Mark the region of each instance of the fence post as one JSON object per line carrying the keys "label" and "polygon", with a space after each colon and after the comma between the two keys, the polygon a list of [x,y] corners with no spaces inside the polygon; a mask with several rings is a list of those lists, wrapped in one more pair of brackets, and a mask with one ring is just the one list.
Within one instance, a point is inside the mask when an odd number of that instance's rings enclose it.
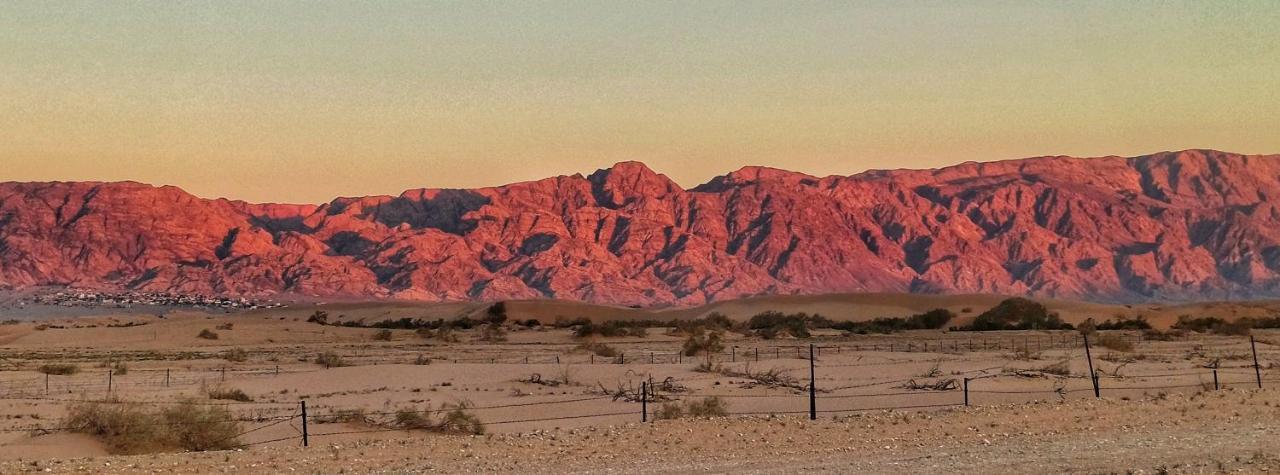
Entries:
{"label": "fence post", "polygon": [[557,356],[556,354],[555,359],[556,364],[560,364],[560,358],[558,354]]}
{"label": "fence post", "polygon": [[165,382],[165,386],[168,387],[170,386],[170,369],[166,368]]}
{"label": "fence post", "polygon": [[810,347],[810,365],[811,381],[809,390],[810,408],[810,420],[816,420],[816,365],[814,345],[811,342]]}
{"label": "fence post", "polygon": [[732,346],[731,349],[731,363],[736,363],[736,346]]}
{"label": "fence post", "polygon": [[224,365],[220,370],[221,376],[220,374],[221,381],[224,381],[225,383],[226,368]]}
{"label": "fence post", "polygon": [[1251,335],[1250,340],[1253,357],[1255,373],[1257,384],[1257,386],[1260,390],[1262,387],[1262,380],[1260,372],[1260,368],[1257,354],[1255,337]]}
{"label": "fence post", "polygon": [[1091,356],[1091,351],[1087,334],[1082,334],[1083,338],[1090,375],[1095,395],[1095,398],[1100,398],[1100,391],[1098,377],[1094,369]]}
{"label": "fence post", "polygon": [[275,365],[275,376],[278,377],[279,373],[279,365]]}
{"label": "fence post", "polygon": [[309,434],[308,430],[306,400],[300,401],[301,405],[302,425],[302,436],[304,448],[309,446]]}
{"label": "fence post", "polygon": [[45,393],[48,394],[49,392],[49,373],[45,373]]}
{"label": "fence post", "polygon": [[963,380],[964,400],[964,404],[966,407],[969,406],[969,386],[970,378],[966,377]]}
{"label": "fence post", "polygon": [[647,421],[647,409],[648,391],[648,387],[646,382],[642,382],[641,400],[642,404],[642,423]]}
{"label": "fence post", "polygon": [[654,364],[655,362],[655,356],[654,352],[651,352],[650,355],[651,364]]}
{"label": "fence post", "polygon": [[590,356],[590,364],[594,365],[594,353],[591,353]]}
{"label": "fence post", "polygon": [[108,373],[108,393],[112,392],[113,386],[113,368],[109,368]]}
{"label": "fence post", "polygon": [[759,360],[759,351],[758,347],[755,347],[754,350],[755,361],[758,362]]}
{"label": "fence post", "polygon": [[1217,370],[1216,366],[1213,370],[1214,386],[1215,391],[1220,390],[1219,383],[1218,368]]}

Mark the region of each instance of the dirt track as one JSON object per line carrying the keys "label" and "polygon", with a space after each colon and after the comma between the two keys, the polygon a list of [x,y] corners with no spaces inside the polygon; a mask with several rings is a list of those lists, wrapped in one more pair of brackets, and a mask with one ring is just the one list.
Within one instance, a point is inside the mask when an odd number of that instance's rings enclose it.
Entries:
{"label": "dirt track", "polygon": [[1261,472],[1280,468],[1280,391],[1231,390],[1190,396],[1176,394],[1139,401],[1110,400],[1024,404],[953,410],[932,413],[884,412],[809,421],[792,417],[664,421],[655,423],[475,437],[405,435],[400,439],[314,444],[311,448],[279,447],[242,451],[5,463],[0,472],[109,473],[388,473],[427,472],[448,473],[502,471],[550,473],[671,473],[694,472],[794,473],[802,470],[835,473],[879,472],[1004,473],[1082,472],[1087,473],[1217,473],[1227,471]]}

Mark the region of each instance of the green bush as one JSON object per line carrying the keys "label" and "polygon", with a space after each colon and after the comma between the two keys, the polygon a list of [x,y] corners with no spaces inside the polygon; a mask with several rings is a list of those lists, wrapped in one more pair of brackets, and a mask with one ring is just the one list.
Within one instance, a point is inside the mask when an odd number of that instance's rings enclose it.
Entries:
{"label": "green bush", "polygon": [[1011,298],[1001,302],[991,309],[977,316],[971,326],[960,329],[974,331],[1025,330],[1070,330],[1075,328],[1062,321],[1058,314],[1048,312],[1045,306],[1037,302],[1023,298]]}

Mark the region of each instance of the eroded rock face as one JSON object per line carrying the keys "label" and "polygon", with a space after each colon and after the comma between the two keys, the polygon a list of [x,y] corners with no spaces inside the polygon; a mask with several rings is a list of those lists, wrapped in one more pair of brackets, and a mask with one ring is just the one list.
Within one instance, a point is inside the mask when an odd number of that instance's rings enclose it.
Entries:
{"label": "eroded rock face", "polygon": [[176,188],[127,183],[0,183],[0,286],[15,288],[45,285],[259,296],[285,292],[311,295],[446,300],[554,297],[617,304],[692,304],[764,293],[893,292],[1001,293],[1105,300],[1210,299],[1280,296],[1280,156],[1251,156],[1195,150],[1128,158],[1045,157],[989,163],[968,163],[936,170],[879,171],[821,178],[770,168],[746,167],[688,191],[637,162],[624,162],[586,177],[577,175],[475,190],[409,190],[398,196],[343,198],[319,206],[259,204],[197,198]]}

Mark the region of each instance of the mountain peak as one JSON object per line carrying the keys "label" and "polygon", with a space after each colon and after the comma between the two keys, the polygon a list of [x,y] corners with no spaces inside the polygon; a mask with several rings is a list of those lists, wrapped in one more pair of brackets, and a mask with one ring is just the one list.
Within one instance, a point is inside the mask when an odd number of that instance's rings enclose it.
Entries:
{"label": "mountain peak", "polygon": [[311,295],[428,300],[458,300],[555,297],[615,304],[688,304],[765,293],[894,292],[991,293],[1115,301],[1132,301],[1280,297],[1280,213],[1272,202],[1280,193],[1280,157],[1189,150],[1132,157],[1077,158],[1054,156],[959,165],[936,170],[898,170],[824,178],[768,167],[744,167],[688,191],[638,161],[621,162],[584,178],[571,176],[476,190],[421,189],[392,196],[341,198],[321,206],[256,204],[197,198],[175,188],[132,183],[0,183],[0,287],[17,289],[74,282],[93,288],[252,296],[287,292]]}

